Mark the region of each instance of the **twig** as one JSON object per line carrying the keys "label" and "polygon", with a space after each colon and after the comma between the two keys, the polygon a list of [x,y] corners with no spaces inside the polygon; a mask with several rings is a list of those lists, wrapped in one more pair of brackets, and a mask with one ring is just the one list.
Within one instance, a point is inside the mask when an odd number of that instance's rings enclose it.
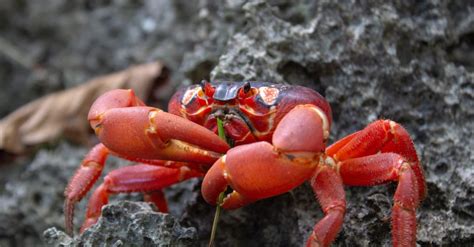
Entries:
{"label": "twig", "polygon": [[[215,214],[211,231],[211,234],[208,247],[212,247],[213,246],[217,228],[218,223],[220,216],[221,209],[221,205],[223,201],[224,195],[224,191],[219,194],[218,201],[216,206],[216,210]],[[227,141],[224,130],[222,120],[218,118],[217,120],[218,132],[220,138],[227,142]]]}

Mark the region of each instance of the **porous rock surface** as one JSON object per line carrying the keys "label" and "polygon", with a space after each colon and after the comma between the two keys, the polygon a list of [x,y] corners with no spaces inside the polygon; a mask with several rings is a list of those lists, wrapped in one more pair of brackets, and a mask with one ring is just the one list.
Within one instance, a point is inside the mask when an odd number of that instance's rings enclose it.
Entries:
{"label": "porous rock surface", "polygon": [[[144,1],[144,5],[129,5],[122,2],[101,2],[95,5],[87,1],[79,1],[75,4],[52,1],[42,4],[42,13],[30,2],[21,7],[27,9],[19,24],[27,33],[33,24],[49,28],[54,35],[27,44],[44,52],[42,62],[49,68],[55,68],[49,75],[67,75],[63,81],[76,81],[135,62],[162,58],[171,66],[176,84],[162,92],[162,98],[170,97],[171,89],[182,82],[196,81],[210,76],[216,80],[258,80],[304,85],[317,90],[326,97],[333,109],[333,123],[330,143],[361,128],[377,118],[388,118],[401,123],[412,136],[425,171],[429,194],[417,211],[418,223],[417,243],[421,246],[472,246],[474,242],[474,83],[474,4],[468,1],[399,1],[392,3],[383,1],[359,2],[327,1],[227,1],[220,3],[209,1]],[[40,150],[32,162],[18,160],[23,166],[2,171],[1,181],[6,185],[1,191],[0,216],[0,245],[27,245],[38,241],[42,231],[51,225],[62,229],[62,191],[68,178],[84,153],[84,149],[62,145],[50,151]],[[239,210],[222,212],[216,242],[217,246],[301,246],[322,214],[309,185],[305,184],[289,193],[257,202]],[[347,211],[342,230],[333,246],[390,246],[390,212],[396,184],[367,188],[346,187]],[[190,246],[207,245],[214,209],[204,202],[199,192],[199,181],[195,180],[167,190],[173,216],[180,218],[180,225],[196,228],[198,239]],[[0,60],[12,73],[1,72],[3,81],[18,81],[25,76],[25,71],[8,61]],[[95,241],[96,237],[110,234],[113,228],[92,228],[90,235],[85,234],[73,241]],[[49,153],[49,165],[55,169],[36,169],[37,159]],[[38,16],[60,12],[61,22],[42,22]],[[56,50],[47,40],[52,37],[69,45],[63,50]],[[12,40],[22,36],[11,29],[4,34]],[[42,203],[36,204],[32,191],[39,193]],[[85,57],[81,53],[93,44],[95,48]],[[73,36],[68,31],[69,25],[79,27]],[[41,182],[43,176],[51,176],[50,184]],[[83,215],[84,204],[79,204],[77,215]],[[1,113],[13,110],[7,103]],[[17,86],[8,83],[6,90]],[[12,96],[4,91],[4,99]],[[124,221],[124,230],[131,225]],[[132,243],[121,240],[124,245]]]}
{"label": "porous rock surface", "polygon": [[83,233],[80,238],[73,239],[55,228],[51,228],[44,232],[44,236],[48,244],[63,246],[157,246],[189,246],[196,241],[196,228],[182,228],[172,215],[155,212],[157,210],[149,204],[141,202],[135,202],[123,201],[116,204],[110,204],[102,208],[102,216],[97,223]]}
{"label": "porous rock surface", "polygon": [[[368,123],[379,118],[389,118],[401,123],[411,134],[426,172],[428,195],[418,211],[419,224],[417,237],[420,245],[470,246],[474,240],[473,230],[474,210],[473,121],[474,79],[471,54],[474,21],[470,8],[447,1],[419,1],[415,4],[404,3],[392,4],[380,1],[370,4],[353,4],[349,2],[320,1],[303,9],[310,13],[299,18],[289,15],[291,8],[272,7],[260,1],[244,4],[249,29],[234,35],[211,74],[214,79],[265,80],[302,84],[317,89],[324,94],[332,107],[334,120],[331,137],[335,140],[364,127]],[[347,211],[343,229],[335,245],[348,246],[371,246],[390,245],[390,211],[395,185],[389,185],[372,188],[347,188]],[[309,233],[309,226],[322,216],[310,205],[312,196],[308,188],[294,190],[295,196],[286,195],[285,206],[278,207],[277,212],[259,211],[254,208],[241,210],[238,214],[252,213],[258,220],[249,215],[247,221],[229,220],[229,228],[235,229],[236,225],[244,227],[250,220],[257,231],[251,230],[252,237],[263,236],[279,245],[298,245]],[[270,237],[273,226],[282,232],[283,239]],[[274,208],[274,202],[267,201],[253,207]]]}

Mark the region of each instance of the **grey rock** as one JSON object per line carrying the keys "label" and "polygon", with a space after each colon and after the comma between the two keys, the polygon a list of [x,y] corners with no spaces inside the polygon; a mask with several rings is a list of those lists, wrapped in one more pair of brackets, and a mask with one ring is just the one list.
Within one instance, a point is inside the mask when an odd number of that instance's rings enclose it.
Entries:
{"label": "grey rock", "polygon": [[[2,234],[0,238],[9,240],[10,246],[36,246],[41,243],[40,238],[44,230],[50,227],[54,226],[62,228],[64,223],[64,218],[62,207],[64,199],[63,195],[64,189],[68,179],[72,173],[78,166],[85,152],[85,148],[77,148],[62,144],[54,150],[49,151],[45,149],[39,152],[33,160],[27,164],[28,161],[10,165],[21,170],[16,172],[1,173],[0,177],[7,177],[5,185],[0,194],[0,230]],[[78,208],[78,216],[82,217],[85,205],[81,204]]]}
{"label": "grey rock", "polygon": [[[82,0],[73,2],[53,0],[47,0],[40,3],[32,2],[19,3],[15,0],[8,0],[0,2],[0,78],[2,78],[2,89],[0,93],[0,118],[23,104],[45,94],[77,85],[93,77],[123,69],[132,64],[161,60],[173,71],[173,79],[176,83],[162,90],[168,93],[162,97],[169,97],[173,89],[186,79],[193,81],[209,78],[209,72],[214,66],[229,37],[244,21],[239,17],[242,3],[231,1],[232,3],[218,4],[213,1],[161,1],[147,0],[135,2],[119,1],[94,1]],[[29,60],[30,66],[19,65],[18,60],[6,55],[13,50],[2,45],[2,39],[12,45],[19,58]]]}
{"label": "grey rock", "polygon": [[74,240],[64,232],[59,230],[55,227],[51,227],[53,228],[48,228],[45,232],[44,230],[43,236],[45,240],[46,243],[51,246],[70,246],[74,244]]}
{"label": "grey rock", "polygon": [[122,201],[116,204],[110,204],[102,208],[102,216],[96,224],[77,237],[72,239],[63,232],[59,231],[55,228],[51,228],[45,231],[44,236],[45,240],[49,245],[60,246],[162,246],[192,246],[192,243],[196,241],[196,229],[181,227],[174,217],[168,214],[156,212],[154,207],[147,203],[139,202]]}
{"label": "grey rock", "polygon": [[[363,127],[377,118],[389,118],[401,123],[411,133],[425,170],[429,194],[418,211],[418,244],[426,245],[470,246],[474,241],[472,192],[474,187],[473,176],[473,100],[474,78],[471,65],[472,57],[469,52],[460,57],[458,51],[473,45],[465,40],[472,35],[472,11],[452,1],[419,1],[414,5],[402,2],[393,3],[377,2],[367,4],[353,4],[349,2],[319,1],[304,9],[313,11],[309,18],[302,18],[296,23],[286,16],[294,8],[301,8],[305,4],[285,5],[281,0],[269,4],[262,1],[251,1],[244,6],[248,29],[234,34],[211,74],[213,79],[264,80],[303,85],[316,89],[325,96],[333,108],[334,120],[331,137],[336,140]],[[334,244],[340,246],[368,246],[390,245],[390,211],[395,184],[371,188],[347,188],[348,211],[346,215],[343,230]],[[311,202],[312,193],[303,193],[303,197],[293,197],[286,207],[275,208],[272,203],[263,208],[280,211],[281,221],[274,223],[289,228],[291,224],[283,224],[291,217],[294,226],[313,225],[321,215],[311,215],[307,203]],[[251,232],[252,245],[269,245],[266,238],[258,238],[274,226],[260,225],[262,213],[258,211],[253,218],[242,225],[256,225],[259,233]],[[243,222],[241,215],[254,209],[250,206],[223,220],[240,233],[239,223]],[[309,231],[309,227],[297,231],[304,237],[293,240],[280,240],[276,245],[299,246]],[[235,239],[223,234],[225,243],[235,243]],[[298,215],[300,206],[305,214]],[[302,194],[297,188],[293,193]],[[286,201],[288,196],[282,196],[282,200]]]}

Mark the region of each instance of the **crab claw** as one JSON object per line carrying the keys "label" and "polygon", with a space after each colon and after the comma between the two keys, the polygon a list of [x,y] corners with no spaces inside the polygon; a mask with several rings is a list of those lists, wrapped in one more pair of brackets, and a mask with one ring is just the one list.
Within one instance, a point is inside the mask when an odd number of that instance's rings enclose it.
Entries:
{"label": "crab claw", "polygon": [[204,178],[201,191],[204,198],[209,204],[216,205],[219,194],[225,191],[228,185],[234,190],[223,199],[222,206],[226,209],[235,209],[255,201],[284,193],[294,188],[310,178],[314,173],[316,168],[319,163],[325,148],[325,143],[329,129],[329,125],[326,115],[318,108],[312,105],[300,105],[291,110],[278,124],[272,139],[272,144],[265,142],[258,142],[235,147],[230,150],[213,165]]}
{"label": "crab claw", "polygon": [[110,150],[118,155],[131,160],[152,160],[159,159],[190,162],[196,162],[209,164],[215,161],[229,149],[229,145],[208,129],[178,116],[168,113],[156,108],[148,107],[134,95],[133,90],[113,90],[99,97],[90,109],[88,118],[93,129],[103,144]]}
{"label": "crab claw", "polygon": [[289,155],[278,152],[272,145],[267,142],[259,142],[240,146],[232,149],[215,163],[207,173],[203,181],[202,188],[202,194],[204,198],[209,204],[214,205],[217,203],[217,199],[220,193],[226,190],[228,185],[234,190],[225,197],[222,206],[226,209],[233,209],[241,207],[254,201],[284,193],[294,188],[310,178],[313,173],[316,163],[314,159],[314,155],[309,154]]}

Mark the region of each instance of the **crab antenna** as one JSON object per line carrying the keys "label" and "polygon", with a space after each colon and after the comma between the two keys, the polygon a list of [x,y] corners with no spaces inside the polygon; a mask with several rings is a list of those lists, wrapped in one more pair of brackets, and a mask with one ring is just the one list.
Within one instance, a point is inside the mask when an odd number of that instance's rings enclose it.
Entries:
{"label": "crab antenna", "polygon": [[[211,247],[213,246],[217,228],[218,223],[220,216],[221,209],[221,205],[223,201],[224,196],[224,192],[220,192],[218,199],[218,202],[216,206],[216,210],[212,226],[210,239],[209,241],[209,245],[207,246]],[[218,134],[220,138],[227,142],[227,139],[224,130],[222,120],[219,118],[217,118]]]}

